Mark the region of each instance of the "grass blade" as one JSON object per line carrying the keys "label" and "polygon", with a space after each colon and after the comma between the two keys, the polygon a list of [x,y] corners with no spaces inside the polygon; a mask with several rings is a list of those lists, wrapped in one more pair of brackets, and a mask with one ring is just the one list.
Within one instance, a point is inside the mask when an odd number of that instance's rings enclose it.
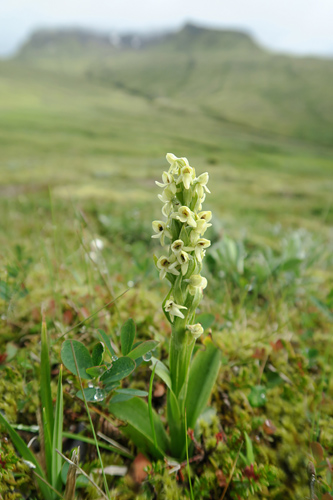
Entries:
{"label": "grass blade", "polygon": [[78,375],[81,389],[83,397],[86,410],[90,424],[93,435],[94,441],[99,459],[102,471],[103,479],[106,493],[108,498],[110,498],[110,494],[104,470],[103,463],[101,457],[98,443],[95,431],[92,420],[90,414],[88,405],[84,392],[83,388],[82,381],[78,368],[77,360],[76,357],[73,344],[73,341],[71,340],[71,344],[73,356],[75,363],[76,368]]}
{"label": "grass blade", "polygon": [[[49,423],[45,413],[45,408],[43,408],[42,418],[42,422],[43,426],[42,425],[44,440],[44,452],[45,464],[47,473],[47,477],[50,478],[52,477],[52,435],[49,428]],[[41,425],[39,431],[39,435],[41,438]]]}
{"label": "grass blade", "polygon": [[47,425],[51,436],[53,433],[53,427],[54,423],[53,410],[52,398],[51,391],[51,372],[50,367],[49,346],[47,330],[46,322],[44,320],[42,324],[41,337],[41,368],[40,387],[40,391],[42,410],[45,409],[45,417]]}
{"label": "grass blade", "polygon": [[58,384],[56,404],[55,412],[54,429],[52,443],[52,468],[51,483],[53,487],[57,489],[61,488],[61,479],[60,475],[62,464],[61,456],[55,450],[62,450],[62,442],[63,420],[63,402],[62,379],[62,364],[60,368]]}
{"label": "grass blade", "polygon": [[[105,444],[101,442],[99,442],[99,447],[108,450],[108,451],[117,453],[126,457],[127,458],[134,459],[135,457],[131,454],[129,450],[127,451],[117,447],[118,446],[113,446]],[[80,434],[74,434],[67,432],[63,432],[63,437],[64,437],[75,440],[84,442],[90,444],[95,444],[94,440],[91,438],[84,436]],[[101,433],[98,433],[99,436],[102,437]]]}

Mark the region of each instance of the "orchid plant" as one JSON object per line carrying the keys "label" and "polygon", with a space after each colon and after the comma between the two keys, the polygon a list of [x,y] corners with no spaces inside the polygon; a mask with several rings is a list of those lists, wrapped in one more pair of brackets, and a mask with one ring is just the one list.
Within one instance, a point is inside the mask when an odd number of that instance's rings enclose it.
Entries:
{"label": "orchid plant", "polygon": [[[203,260],[206,250],[212,243],[204,237],[205,232],[211,226],[212,212],[202,210],[206,195],[210,192],[207,186],[209,175],[204,173],[196,177],[195,169],[191,166],[186,158],[178,158],[169,152],[166,157],[170,165],[169,170],[162,173],[162,182],[155,183],[164,190],[157,196],[163,204],[162,213],[166,220],[155,220],[152,224],[154,233],[152,237],[160,240],[164,253],[160,258],[155,257],[155,263],[161,279],[167,279],[170,284],[170,289],[162,305],[166,317],[171,325],[171,332],[168,367],[160,361],[152,358],[152,368],[164,381],[168,386],[167,409],[167,420],[170,434],[166,437],[162,431],[158,437],[154,426],[159,417],[151,418],[151,429],[147,434],[153,440],[152,446],[148,446],[150,453],[157,456],[169,453],[173,458],[184,459],[187,427],[195,428],[197,419],[205,409],[220,366],[220,353],[208,336],[204,341],[204,350],[199,349],[193,358],[193,353],[196,341],[204,332],[203,326],[195,321],[196,310],[203,297],[203,291],[207,285],[207,279],[201,275]],[[129,412],[119,405],[112,405],[111,411],[119,418],[127,421],[128,425],[125,430],[133,439],[133,433],[131,427],[134,422],[130,415],[130,411],[136,412],[133,403],[127,403]],[[150,410],[142,408],[144,413]],[[160,421],[157,428],[161,428]]]}
{"label": "orchid plant", "polygon": [[[204,335],[204,326],[194,318],[208,281],[201,274],[204,255],[211,242],[203,236],[211,224],[212,213],[204,210],[202,206],[209,191],[207,184],[209,179],[208,172],[198,176],[186,158],[178,158],[169,152],[166,157],[170,165],[169,170],[162,175],[162,182],[155,183],[164,190],[158,196],[163,204],[162,213],[165,219],[152,222],[153,238],[159,239],[163,249],[163,255],[155,259],[160,278],[169,280],[170,288],[162,304],[163,311],[171,326],[169,358],[163,362],[153,357],[151,352],[159,342],[152,340],[135,342],[135,324],[131,318],[121,328],[121,357],[117,356],[110,339],[104,331],[98,330],[102,341],[95,346],[91,355],[83,344],[75,340],[65,340],[62,349],[62,360],[66,368],[80,377],[81,390],[76,395],[91,403],[108,404],[110,413],[126,423],[122,430],[142,452],[155,458],[169,457],[179,461],[183,460],[187,452],[187,432],[189,427],[195,431],[198,419],[205,410],[220,367],[220,352],[208,335],[195,350],[196,341]],[[151,379],[148,393],[122,386],[122,380],[133,375],[134,370],[144,361],[151,361]],[[155,375],[160,377],[168,388],[167,397],[166,419],[155,412],[152,406],[152,396],[153,380]],[[81,379],[89,380],[88,388],[83,388]]]}

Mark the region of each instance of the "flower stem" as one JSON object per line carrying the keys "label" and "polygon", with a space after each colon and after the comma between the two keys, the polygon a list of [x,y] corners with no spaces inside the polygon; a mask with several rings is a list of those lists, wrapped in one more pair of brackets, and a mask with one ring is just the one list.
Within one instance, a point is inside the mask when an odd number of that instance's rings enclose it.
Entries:
{"label": "flower stem", "polygon": [[185,405],[189,375],[189,371],[191,358],[195,341],[187,332],[185,325],[186,321],[179,318],[175,318],[170,343],[170,370],[172,385],[172,395],[169,391],[168,398],[168,420],[170,427],[172,455],[176,458],[182,459],[185,452],[185,443],[184,439],[185,425]]}

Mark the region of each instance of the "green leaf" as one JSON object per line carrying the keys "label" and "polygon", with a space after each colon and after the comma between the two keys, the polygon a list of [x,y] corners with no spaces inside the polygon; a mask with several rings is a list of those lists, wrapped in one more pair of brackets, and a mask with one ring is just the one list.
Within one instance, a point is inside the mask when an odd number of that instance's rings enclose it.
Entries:
{"label": "green leaf", "polygon": [[104,344],[101,341],[94,346],[92,353],[92,361],[94,366],[98,366],[102,363],[103,355],[105,348]]}
{"label": "green leaf", "polygon": [[52,477],[52,447],[53,431],[50,430],[49,426],[49,422],[46,416],[46,412],[45,408],[42,408],[42,416],[43,428],[42,430],[44,438],[44,450],[46,467],[47,477],[51,479]]}
{"label": "green leaf", "polygon": [[120,388],[122,389],[118,389],[115,391],[116,393],[111,400],[112,403],[116,403],[129,400],[130,399],[136,396],[139,397],[144,397],[148,396],[148,392],[146,391],[139,390],[130,388]]}
{"label": "green leaf", "polygon": [[196,317],[196,322],[201,324],[204,329],[205,330],[209,328],[214,322],[215,321],[215,317],[213,314],[207,313],[202,313]]}
{"label": "green leaf", "polygon": [[106,392],[110,392],[115,389],[119,387],[119,381],[114,382],[106,383],[104,388]]}
{"label": "green leaf", "polygon": [[171,448],[173,452],[177,457],[181,455],[183,447],[184,441],[183,425],[179,425],[182,420],[182,417],[179,406],[178,401],[173,391],[169,389],[167,397],[167,414],[169,427],[169,431],[171,444]]}
{"label": "green leaf", "polygon": [[114,356],[116,356],[116,354],[111,344],[111,340],[110,339],[107,335],[102,329],[98,329],[99,334],[105,344],[106,347],[109,351],[111,358]]}
{"label": "green leaf", "polygon": [[148,392],[146,391],[129,388],[122,388],[116,390],[117,393],[124,394],[132,395],[133,396],[144,397],[148,396]]}
{"label": "green leaf", "polygon": [[[5,428],[9,435],[13,444],[24,460],[31,462],[35,465],[37,473],[46,481],[45,475],[36,458],[26,444],[19,435],[12,427],[7,421],[0,411],[0,424]],[[52,490],[42,481],[36,478],[43,496],[43,498],[52,498],[53,494]]]}
{"label": "green leaf", "polygon": [[89,352],[85,346],[81,342],[74,340],[66,340],[62,346],[61,354],[61,358],[65,367],[75,375],[77,375],[76,367],[72,349],[72,344],[74,350],[81,379],[91,379],[90,375],[87,374],[86,369],[93,366],[93,362]]}
{"label": "green leaf", "polygon": [[168,368],[166,367],[164,363],[156,358],[152,357],[151,359],[152,365],[149,367],[152,371],[155,365],[156,366],[155,373],[157,375],[162,379],[170,390],[171,390],[171,384],[172,386],[170,372]]}
{"label": "green leaf", "polygon": [[155,429],[158,449],[155,448],[150,423],[148,409],[148,404],[142,399],[138,398],[134,398],[128,401],[116,404],[110,403],[109,408],[110,412],[117,418],[127,423],[127,426],[122,428],[122,432],[131,439],[134,444],[145,454],[150,454],[155,458],[163,458],[169,446],[168,437],[166,433],[162,422],[154,410],[153,413],[154,425]]}
{"label": "green leaf", "polygon": [[246,454],[247,464],[250,465],[255,463],[253,448],[252,442],[250,438],[246,432],[244,430],[244,434],[246,446]]}
{"label": "green leaf", "polygon": [[60,490],[61,488],[61,479],[60,475],[62,464],[62,457],[55,451],[58,450],[62,453],[62,442],[63,420],[63,402],[62,379],[62,365],[60,368],[58,383],[56,403],[54,425],[52,444],[52,465],[51,484],[55,489]]}
{"label": "green leaf", "polygon": [[153,414],[152,400],[153,386],[153,381],[155,373],[156,365],[155,365],[152,371],[151,378],[150,376],[149,393],[148,401],[149,417],[151,426],[151,430],[153,438],[154,445],[157,450],[157,443]]}
{"label": "green leaf", "polygon": [[149,340],[143,342],[138,346],[131,351],[128,355],[131,359],[137,359],[143,356],[154,349],[160,343],[158,342],[153,340]]}
{"label": "green leaf", "polygon": [[107,384],[111,382],[117,381],[122,379],[129,375],[134,370],[136,366],[134,361],[128,357],[122,357],[113,362],[112,367],[103,374],[100,380]]}
{"label": "green leaf", "polygon": [[221,353],[214,345],[209,337],[205,339],[206,350],[202,351],[198,351],[195,356],[190,368],[189,381],[186,400],[187,421],[188,427],[194,429],[197,420],[201,413],[204,411],[207,404],[221,365]]}
{"label": "green leaf", "polygon": [[134,323],[133,319],[129,318],[123,325],[121,329],[121,350],[123,355],[126,356],[131,351],[135,337],[136,331],[135,323]]}
{"label": "green leaf", "polygon": [[134,395],[126,394],[115,394],[111,399],[111,401],[110,402],[114,404],[121,402],[127,401],[135,397]]}
{"label": "green leaf", "polygon": [[264,386],[258,385],[253,387],[252,387],[251,391],[248,397],[249,402],[252,407],[261,407],[265,405],[266,401],[266,389]]}

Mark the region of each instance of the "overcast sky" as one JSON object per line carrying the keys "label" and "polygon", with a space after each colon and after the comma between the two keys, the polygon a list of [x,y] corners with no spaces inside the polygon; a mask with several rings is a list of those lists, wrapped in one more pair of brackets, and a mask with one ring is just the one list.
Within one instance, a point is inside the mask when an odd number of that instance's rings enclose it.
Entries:
{"label": "overcast sky", "polygon": [[184,22],[189,21],[208,26],[243,29],[253,34],[259,42],[273,49],[301,54],[333,55],[333,0],[0,0],[0,55],[7,55],[16,49],[36,27],[69,27],[76,26],[95,29],[119,31],[143,30],[154,30],[180,27]]}

